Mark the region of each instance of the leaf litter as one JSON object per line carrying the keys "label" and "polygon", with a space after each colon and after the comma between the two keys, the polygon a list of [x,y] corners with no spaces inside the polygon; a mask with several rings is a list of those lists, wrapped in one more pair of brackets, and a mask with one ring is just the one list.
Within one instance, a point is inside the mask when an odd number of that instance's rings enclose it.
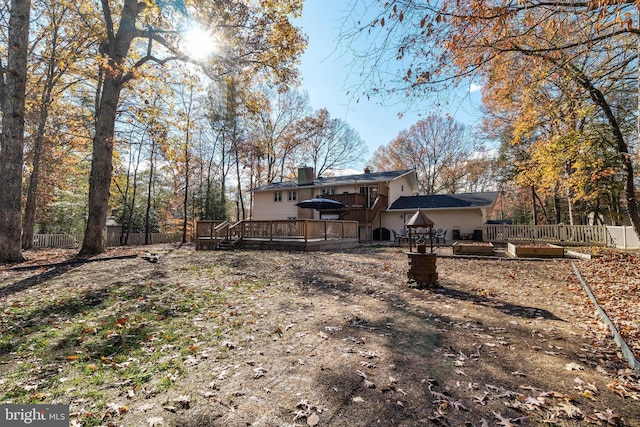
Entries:
{"label": "leaf litter", "polygon": [[[71,404],[74,425],[264,426],[293,425],[472,425],[640,425],[638,376],[630,372],[579,288],[566,261],[533,262],[450,258],[444,252],[437,262],[441,287],[428,290],[410,289],[406,282],[407,259],[402,249],[373,247],[341,252],[296,253],[263,251],[201,252],[167,245],[137,250],[161,254],[153,264],[139,259],[115,259],[78,265],[53,272],[49,269],[11,270],[11,266],[0,267],[1,322],[0,367],[3,403],[46,402]],[[616,277],[615,263],[633,280],[634,259],[580,261],[579,268],[589,283]],[[67,251],[28,253],[30,267],[71,257]],[[633,307],[619,313],[621,328],[640,317]],[[625,299],[637,298],[637,292],[629,287]]]}

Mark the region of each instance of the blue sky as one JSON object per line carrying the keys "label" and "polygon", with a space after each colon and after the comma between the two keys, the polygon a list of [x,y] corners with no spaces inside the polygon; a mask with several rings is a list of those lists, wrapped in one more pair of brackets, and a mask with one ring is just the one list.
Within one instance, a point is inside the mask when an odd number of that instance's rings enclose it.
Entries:
{"label": "blue sky", "polygon": [[[350,70],[353,58],[341,56],[336,47],[340,26],[345,13],[346,0],[304,0],[303,18],[297,23],[308,36],[310,44],[302,58],[301,70],[303,81],[300,89],[308,92],[313,109],[327,108],[332,117],[342,119],[358,132],[368,147],[368,156],[355,166],[361,170],[367,160],[380,145],[385,145],[396,137],[400,131],[407,129],[422,117],[431,113],[435,113],[443,116],[447,113],[459,121],[468,125],[478,124],[480,117],[479,106],[480,102],[479,92],[473,92],[469,98],[451,100],[448,109],[431,110],[428,106],[432,103],[426,98],[419,107],[423,112],[405,112],[401,119],[397,114],[405,109],[402,105],[386,106],[378,105],[373,97],[370,101],[361,98],[359,102],[351,95],[347,94],[347,88],[357,83],[358,76]],[[462,91],[467,95],[469,87]]]}

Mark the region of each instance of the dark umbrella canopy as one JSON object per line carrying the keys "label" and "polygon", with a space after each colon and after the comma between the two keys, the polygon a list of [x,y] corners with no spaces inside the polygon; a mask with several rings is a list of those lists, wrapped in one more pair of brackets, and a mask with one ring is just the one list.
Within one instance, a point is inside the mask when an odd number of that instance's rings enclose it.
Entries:
{"label": "dark umbrella canopy", "polygon": [[319,210],[325,210],[340,209],[346,206],[342,203],[336,200],[321,198],[313,198],[306,200],[302,201],[296,204],[298,207]]}

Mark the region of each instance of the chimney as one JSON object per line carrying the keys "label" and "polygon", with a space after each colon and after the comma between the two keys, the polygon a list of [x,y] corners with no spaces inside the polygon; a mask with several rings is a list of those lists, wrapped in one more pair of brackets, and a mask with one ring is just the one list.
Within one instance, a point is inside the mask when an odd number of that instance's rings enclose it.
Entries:
{"label": "chimney", "polygon": [[305,166],[298,168],[298,185],[300,186],[313,185],[314,181],[314,168]]}
{"label": "chimney", "polygon": [[372,171],[371,166],[365,166],[364,170],[364,174],[368,174],[372,173]]}

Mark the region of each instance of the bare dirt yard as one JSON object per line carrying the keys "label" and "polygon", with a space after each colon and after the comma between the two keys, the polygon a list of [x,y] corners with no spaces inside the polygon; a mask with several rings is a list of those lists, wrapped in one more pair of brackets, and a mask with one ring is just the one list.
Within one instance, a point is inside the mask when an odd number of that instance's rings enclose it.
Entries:
{"label": "bare dirt yard", "polygon": [[[579,283],[569,260],[520,260],[453,257],[442,249],[437,261],[439,288],[420,290],[407,286],[408,259],[402,248],[368,247],[339,252],[214,251],[198,253],[192,247],[160,246],[112,250],[100,258],[73,261],[73,250],[28,251],[25,263],[0,266],[0,403],[70,403],[72,426],[430,426],[640,426],[640,379],[629,367]],[[575,262],[639,357],[640,264],[636,255],[614,255]]]}

